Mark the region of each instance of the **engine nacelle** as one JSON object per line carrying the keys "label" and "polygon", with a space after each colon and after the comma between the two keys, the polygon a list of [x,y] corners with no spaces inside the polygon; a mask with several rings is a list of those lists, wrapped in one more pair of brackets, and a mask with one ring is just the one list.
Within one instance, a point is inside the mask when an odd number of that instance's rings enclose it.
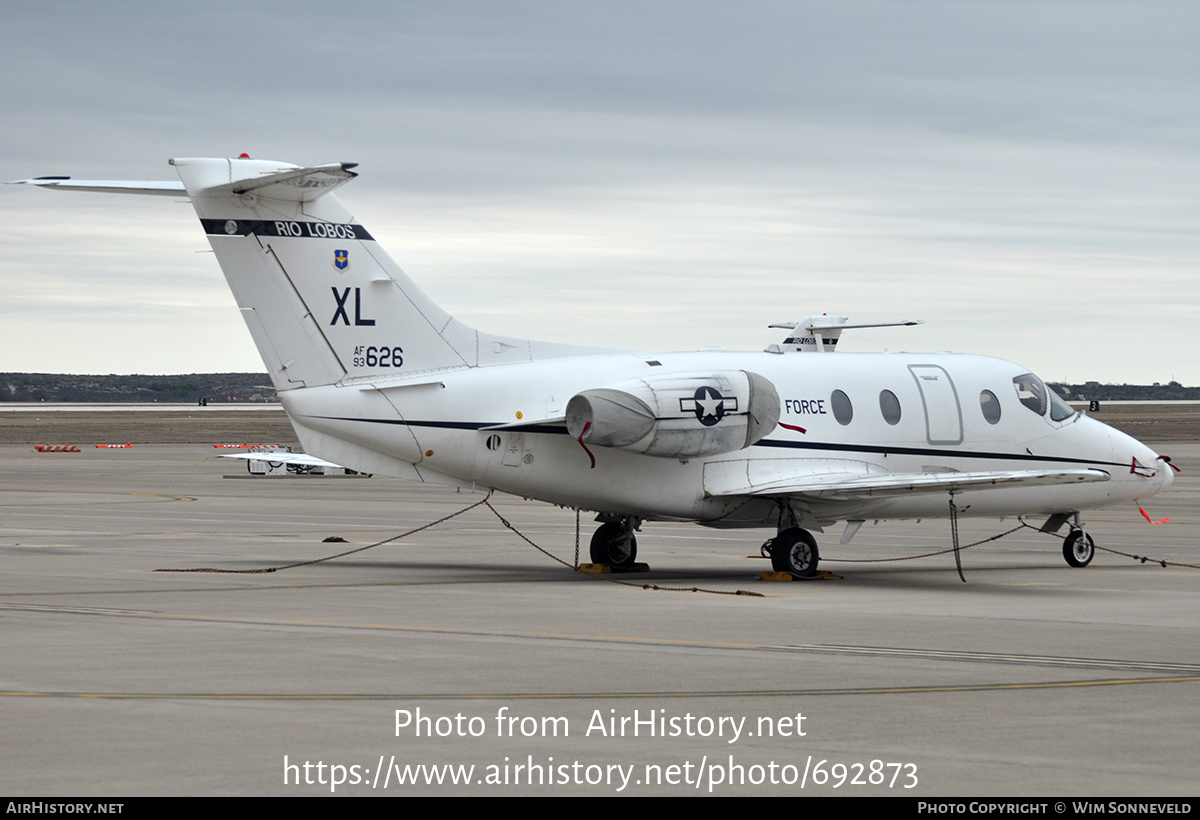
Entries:
{"label": "engine nacelle", "polygon": [[623,449],[658,457],[685,458],[718,454],[744,449],[769,434],[777,425],[780,414],[780,397],[770,380],[747,370],[674,374],[626,381],[609,386],[580,392],[568,401],[565,420],[570,434],[585,444]]}

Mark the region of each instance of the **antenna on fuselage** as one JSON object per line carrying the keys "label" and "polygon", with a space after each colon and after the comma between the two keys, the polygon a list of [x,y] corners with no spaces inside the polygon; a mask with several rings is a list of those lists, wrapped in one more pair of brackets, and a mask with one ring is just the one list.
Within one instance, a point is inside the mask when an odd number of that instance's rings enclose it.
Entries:
{"label": "antenna on fuselage", "polygon": [[923,320],[881,323],[848,323],[848,317],[823,314],[819,316],[810,316],[802,321],[770,324],[769,328],[781,328],[789,331],[781,346],[774,344],[767,348],[767,352],[834,352],[842,331],[849,329],[910,326],[922,324]]}

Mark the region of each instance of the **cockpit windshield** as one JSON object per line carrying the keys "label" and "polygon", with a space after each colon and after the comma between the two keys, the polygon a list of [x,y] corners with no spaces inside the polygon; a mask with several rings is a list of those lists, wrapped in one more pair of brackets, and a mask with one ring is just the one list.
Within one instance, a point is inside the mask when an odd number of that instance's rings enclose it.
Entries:
{"label": "cockpit windshield", "polygon": [[1038,414],[1044,416],[1049,407],[1051,420],[1058,422],[1066,421],[1076,415],[1076,411],[1071,408],[1063,399],[1051,390],[1035,375],[1031,373],[1025,373],[1013,379],[1014,386],[1021,404]]}
{"label": "cockpit windshield", "polygon": [[1050,401],[1050,416],[1053,421],[1060,422],[1065,421],[1076,415],[1076,411],[1067,404],[1068,403],[1052,390],[1048,390]]}
{"label": "cockpit windshield", "polygon": [[1031,373],[1025,373],[1013,379],[1015,389],[1021,404],[1033,411],[1038,415],[1045,415],[1048,403],[1046,387],[1038,377]]}

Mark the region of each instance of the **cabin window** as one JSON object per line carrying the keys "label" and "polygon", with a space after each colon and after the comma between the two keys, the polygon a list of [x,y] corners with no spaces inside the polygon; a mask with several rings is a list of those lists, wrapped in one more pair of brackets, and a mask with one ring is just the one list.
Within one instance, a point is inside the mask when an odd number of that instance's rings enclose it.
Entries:
{"label": "cabin window", "polygon": [[851,422],[853,415],[853,409],[849,398],[842,390],[834,390],[831,396],[831,407],[836,420],[842,425],[847,425]]}
{"label": "cabin window", "polygon": [[1052,390],[1048,390],[1050,405],[1050,415],[1052,420],[1058,422],[1066,421],[1075,415],[1076,411],[1067,404],[1066,401],[1059,396]]}
{"label": "cabin window", "polygon": [[881,413],[885,421],[890,425],[895,425],[899,423],[901,416],[901,410],[899,401],[895,394],[889,390],[884,390],[880,393],[879,400]]}
{"label": "cabin window", "polygon": [[1030,372],[1013,378],[1015,389],[1021,404],[1040,416],[1045,415],[1047,407],[1047,391],[1040,379]]}
{"label": "cabin window", "polygon": [[1001,416],[1001,408],[997,397],[991,390],[983,390],[980,395],[980,404],[982,415],[989,424],[997,424]]}

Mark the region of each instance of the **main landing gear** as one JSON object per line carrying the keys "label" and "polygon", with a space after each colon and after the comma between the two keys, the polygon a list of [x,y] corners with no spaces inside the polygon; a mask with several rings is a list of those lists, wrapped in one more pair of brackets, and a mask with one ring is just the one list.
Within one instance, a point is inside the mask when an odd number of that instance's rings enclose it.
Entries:
{"label": "main landing gear", "polygon": [[818,546],[813,536],[806,530],[796,527],[781,530],[776,537],[764,543],[762,550],[764,555],[769,553],[774,571],[788,573],[796,577],[812,577],[816,575],[819,558]]}
{"label": "main landing gear", "polygon": [[762,545],[762,553],[764,557],[770,557],[774,572],[787,573],[798,578],[809,578],[816,575],[819,561],[819,552],[815,538],[806,530],[799,527],[797,518],[790,504],[779,500],[778,534]]}
{"label": "main landing gear", "polygon": [[590,543],[590,555],[592,563],[606,565],[618,569],[628,569],[634,566],[637,552],[637,545],[634,533],[640,521],[634,518],[627,518],[617,521],[610,521],[601,525],[594,534]]}

